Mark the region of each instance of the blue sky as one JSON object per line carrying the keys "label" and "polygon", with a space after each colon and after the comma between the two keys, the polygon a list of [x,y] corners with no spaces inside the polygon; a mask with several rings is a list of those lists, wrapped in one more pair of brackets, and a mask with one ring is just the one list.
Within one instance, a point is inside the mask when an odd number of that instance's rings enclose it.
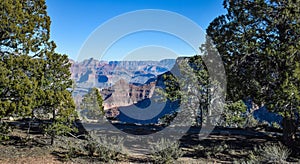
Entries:
{"label": "blue sky", "polygon": [[[222,6],[223,0],[85,0],[46,0],[48,14],[51,18],[51,39],[54,40],[57,45],[57,52],[69,55],[69,57],[76,60],[81,51],[80,51],[88,37],[101,25],[119,15],[129,12],[145,9],[156,9],[165,10],[177,13],[188,18],[194,22],[204,30],[215,17],[225,13],[225,11]],[[130,58],[130,54],[136,55],[137,52],[146,53],[153,48],[153,52],[158,53],[160,52],[170,54],[160,58],[168,58],[175,55],[194,55],[195,52],[189,45],[179,38],[170,34],[161,32],[147,31],[143,31],[127,35],[118,40],[103,54],[93,54],[95,58],[106,60],[118,60]],[[160,55],[149,54],[149,56],[154,58]],[[101,42],[101,37],[98,41]]]}

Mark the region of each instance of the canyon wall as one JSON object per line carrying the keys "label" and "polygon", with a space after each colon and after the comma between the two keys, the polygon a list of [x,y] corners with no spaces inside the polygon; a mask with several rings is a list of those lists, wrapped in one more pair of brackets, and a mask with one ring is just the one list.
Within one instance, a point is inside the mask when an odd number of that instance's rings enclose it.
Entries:
{"label": "canyon wall", "polygon": [[71,66],[70,70],[72,74],[71,77],[74,81],[76,86],[73,93],[77,106],[81,100],[83,95],[87,93],[89,89],[94,87],[98,88],[104,99],[104,106],[105,110],[115,108],[122,106],[127,106],[131,105],[148,98],[151,98],[153,94],[155,88],[157,77],[158,76],[168,71],[173,67],[175,63],[175,59],[167,59],[159,61],[100,61],[92,58],[80,62],[76,62],[70,59]]}

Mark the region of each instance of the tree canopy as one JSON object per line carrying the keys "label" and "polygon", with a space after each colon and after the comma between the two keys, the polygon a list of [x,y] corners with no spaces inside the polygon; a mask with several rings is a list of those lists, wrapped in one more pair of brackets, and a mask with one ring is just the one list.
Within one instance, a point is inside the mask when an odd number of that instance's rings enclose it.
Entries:
{"label": "tree canopy", "polygon": [[88,93],[84,95],[81,103],[80,107],[84,116],[90,119],[97,119],[99,120],[103,115],[104,117],[104,113],[103,100],[101,94],[97,88],[92,88]]}
{"label": "tree canopy", "polygon": [[55,134],[62,134],[71,130],[70,126],[75,117],[75,106],[69,90],[67,89],[72,87],[72,83],[69,70],[70,64],[67,56],[55,53],[55,43],[50,40],[50,18],[47,14],[45,0],[4,0],[0,2],[0,78],[0,119],[10,116],[13,117],[30,117],[45,120],[51,120],[52,123],[46,126],[47,132],[51,133],[53,138]]}
{"label": "tree canopy", "polygon": [[280,113],[284,118],[284,137],[286,141],[295,137],[297,118],[296,114],[300,112],[300,76],[299,72],[300,58],[300,0],[288,0],[284,1],[276,0],[224,0],[224,6],[228,13],[218,17],[212,21],[207,29],[207,33],[212,39],[224,62],[228,77],[228,93],[229,99],[234,100],[249,98],[253,99],[253,101],[261,106],[266,105],[268,109]]}
{"label": "tree canopy", "polygon": [[[158,89],[157,92],[165,98],[173,102],[178,101],[180,102],[180,110],[170,114],[161,119],[167,123],[173,120],[175,116],[180,118],[183,125],[202,125],[203,121],[203,113],[208,114],[209,94],[209,89],[210,85],[208,72],[202,57],[204,56],[196,55],[189,58],[178,58],[175,65],[171,71],[164,74],[163,77],[164,85],[165,85],[163,89]],[[178,112],[180,112],[180,117],[179,117]]]}

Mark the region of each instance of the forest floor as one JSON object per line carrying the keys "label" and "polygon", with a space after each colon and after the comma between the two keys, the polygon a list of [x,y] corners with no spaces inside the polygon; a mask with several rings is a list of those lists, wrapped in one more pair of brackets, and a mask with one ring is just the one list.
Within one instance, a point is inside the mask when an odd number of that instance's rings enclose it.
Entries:
{"label": "forest floor", "polygon": [[[183,157],[179,158],[176,163],[231,163],[245,159],[254,148],[265,143],[276,143],[280,142],[281,132],[264,128],[242,129],[238,129],[218,128],[214,129],[212,133],[204,139],[200,140],[198,139],[197,128],[192,128],[188,133],[180,139],[180,146],[184,152]],[[54,146],[50,146],[50,138],[40,133],[40,132],[31,130],[29,136],[26,129],[22,128],[15,128],[10,135],[10,140],[4,141],[0,144],[0,163],[5,163],[9,164],[14,163],[31,163],[35,164],[58,163],[105,163],[98,160],[97,158],[84,156],[78,156],[74,158],[67,156],[66,143],[74,143],[81,139],[77,139],[71,136],[58,138]],[[145,155],[136,153],[132,153],[114,163],[152,163],[153,161],[150,155]],[[300,144],[298,143],[293,149],[292,153],[288,160],[294,163],[300,163]],[[194,147],[198,145],[204,147],[203,151],[195,151]],[[212,151],[209,153],[205,152],[207,151]],[[132,130],[136,129],[131,127]]]}

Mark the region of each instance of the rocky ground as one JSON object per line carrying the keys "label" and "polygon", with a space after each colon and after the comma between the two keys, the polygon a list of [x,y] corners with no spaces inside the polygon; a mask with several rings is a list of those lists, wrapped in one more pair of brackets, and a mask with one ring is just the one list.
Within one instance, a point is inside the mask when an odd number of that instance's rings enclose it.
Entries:
{"label": "rocky ground", "polygon": [[[218,128],[213,131],[206,139],[198,140],[198,135],[196,134],[197,128],[192,128],[189,132],[189,134],[184,136],[180,141],[180,146],[184,153],[183,157],[178,159],[176,163],[232,163],[235,161],[239,161],[247,157],[250,151],[254,149],[254,147],[266,143],[279,143],[280,131],[272,131],[264,129],[230,129]],[[55,145],[51,147],[49,138],[37,132],[33,132],[29,135],[26,134],[26,130],[22,129],[14,129],[11,135],[11,139],[8,141],[3,141],[0,145],[0,163],[61,163],[106,163],[98,160],[98,158],[80,155],[76,155],[76,157],[69,156],[67,152],[71,150],[67,148],[66,144],[73,143],[83,142],[83,139],[77,139],[71,136],[58,138]],[[154,163],[150,155],[137,154],[128,154],[117,161],[112,162],[114,163]],[[294,150],[288,161],[297,163],[300,161],[299,146],[296,145]],[[201,145],[201,151],[194,148],[198,146]],[[129,129],[135,129],[133,126]]]}

